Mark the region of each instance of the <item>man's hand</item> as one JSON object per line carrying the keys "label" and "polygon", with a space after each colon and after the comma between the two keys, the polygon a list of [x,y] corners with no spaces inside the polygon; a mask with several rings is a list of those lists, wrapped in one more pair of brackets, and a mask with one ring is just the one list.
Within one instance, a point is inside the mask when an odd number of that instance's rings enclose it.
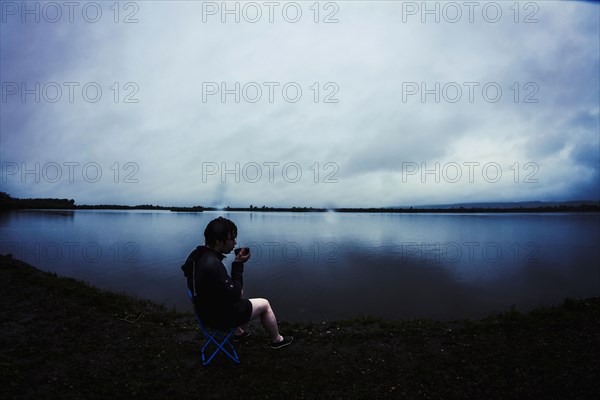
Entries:
{"label": "man's hand", "polygon": [[245,247],[241,249],[241,250],[236,256],[234,261],[239,262],[245,263],[250,257],[250,249]]}

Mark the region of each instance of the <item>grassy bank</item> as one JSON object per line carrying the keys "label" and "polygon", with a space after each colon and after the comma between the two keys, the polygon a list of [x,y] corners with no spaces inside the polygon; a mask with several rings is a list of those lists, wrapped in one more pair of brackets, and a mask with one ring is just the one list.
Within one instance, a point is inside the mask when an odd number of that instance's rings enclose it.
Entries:
{"label": "grassy bank", "polygon": [[0,365],[2,399],[85,399],[136,398],[150,399],[201,398],[320,398],[433,398],[437,399],[536,398],[544,399],[593,398],[600,392],[598,373],[600,369],[600,299],[567,300],[559,306],[536,309],[526,315],[513,310],[481,320],[442,323],[428,320],[387,321],[369,318],[317,324],[282,324],[282,332],[296,336],[293,346],[274,351],[267,347],[268,338],[257,324],[249,326],[252,334],[248,341],[236,346],[243,363],[237,366],[220,354],[207,368],[200,365],[200,338],[192,315],[177,313],[150,302],[96,289],[81,282],[45,273],[3,255],[0,259],[1,310]]}

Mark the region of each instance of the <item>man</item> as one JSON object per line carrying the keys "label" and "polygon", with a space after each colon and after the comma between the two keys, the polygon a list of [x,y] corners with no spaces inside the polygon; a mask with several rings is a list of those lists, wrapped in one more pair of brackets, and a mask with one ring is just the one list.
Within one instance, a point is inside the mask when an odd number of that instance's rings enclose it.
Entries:
{"label": "man", "polygon": [[246,299],[242,297],[244,264],[250,257],[250,252],[248,248],[243,248],[235,257],[233,262],[230,276],[222,262],[226,254],[230,254],[236,245],[237,227],[231,220],[219,216],[208,224],[204,232],[205,246],[199,246],[191,252],[182,268],[187,281],[188,288],[192,293],[192,299],[197,313],[204,324],[217,328],[226,329],[237,327],[234,338],[246,338],[249,333],[242,330],[240,326],[245,324],[254,319],[260,318],[262,325],[269,335],[271,340],[271,348],[278,349],[288,345],[293,341],[293,337],[289,336],[284,337],[280,335],[276,318],[269,302],[262,298]]}

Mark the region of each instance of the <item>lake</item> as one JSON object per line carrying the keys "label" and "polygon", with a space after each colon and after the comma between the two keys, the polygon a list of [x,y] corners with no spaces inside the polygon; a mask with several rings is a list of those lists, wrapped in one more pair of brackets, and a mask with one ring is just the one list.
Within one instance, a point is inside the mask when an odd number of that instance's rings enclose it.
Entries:
{"label": "lake", "polygon": [[[238,227],[238,246],[250,246],[252,255],[245,268],[245,296],[269,299],[279,319],[289,321],[320,321],[353,317],[367,314],[391,319],[428,318],[443,320],[484,317],[495,311],[504,311],[514,305],[521,311],[562,301],[566,297],[591,297],[600,295],[600,213],[492,213],[470,214],[318,213],[221,212],[183,213],[165,211],[59,210],[22,210],[0,213],[1,254],[10,254],[41,269],[87,281],[100,288],[125,292],[185,311],[191,309],[181,265],[194,247],[203,243],[203,230],[209,221],[219,216],[231,218]],[[224,260],[229,269],[234,254]]]}

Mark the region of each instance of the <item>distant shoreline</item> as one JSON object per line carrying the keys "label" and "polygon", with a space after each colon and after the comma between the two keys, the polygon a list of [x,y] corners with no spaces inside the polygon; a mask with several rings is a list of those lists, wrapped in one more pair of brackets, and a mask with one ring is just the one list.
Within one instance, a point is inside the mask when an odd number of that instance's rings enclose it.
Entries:
{"label": "distant shoreline", "polygon": [[600,212],[600,202],[589,201],[567,202],[560,203],[552,202],[498,203],[483,203],[431,206],[387,207],[370,207],[366,208],[356,207],[326,208],[304,207],[269,207],[265,206],[257,207],[205,207],[200,205],[188,207],[152,205],[148,204],[131,206],[123,205],[77,205],[73,199],[62,199],[46,198],[24,199],[14,198],[0,191],[0,211],[28,209],[81,210],[159,210],[175,212],[191,212],[195,213],[207,211],[272,212],[328,212],[351,213],[521,213],[578,212]]}
{"label": "distant shoreline", "polygon": [[600,207],[596,206],[564,206],[529,208],[522,207],[514,208],[441,208],[437,209],[433,208],[412,208],[408,209],[388,208],[334,208],[330,209],[312,208],[276,208],[272,207],[262,208],[243,208],[227,207],[223,208],[207,207],[174,207],[152,206],[128,206],[96,205],[95,206],[83,205],[84,206],[64,207],[20,207],[0,209],[0,212],[4,211],[23,210],[48,210],[65,211],[88,210],[97,210],[134,211],[138,210],[155,211],[167,211],[183,213],[200,213],[206,211],[241,212],[266,212],[323,213],[327,212],[342,213],[366,213],[419,214],[451,214],[506,213],[562,213],[566,212],[587,213],[600,212]]}

